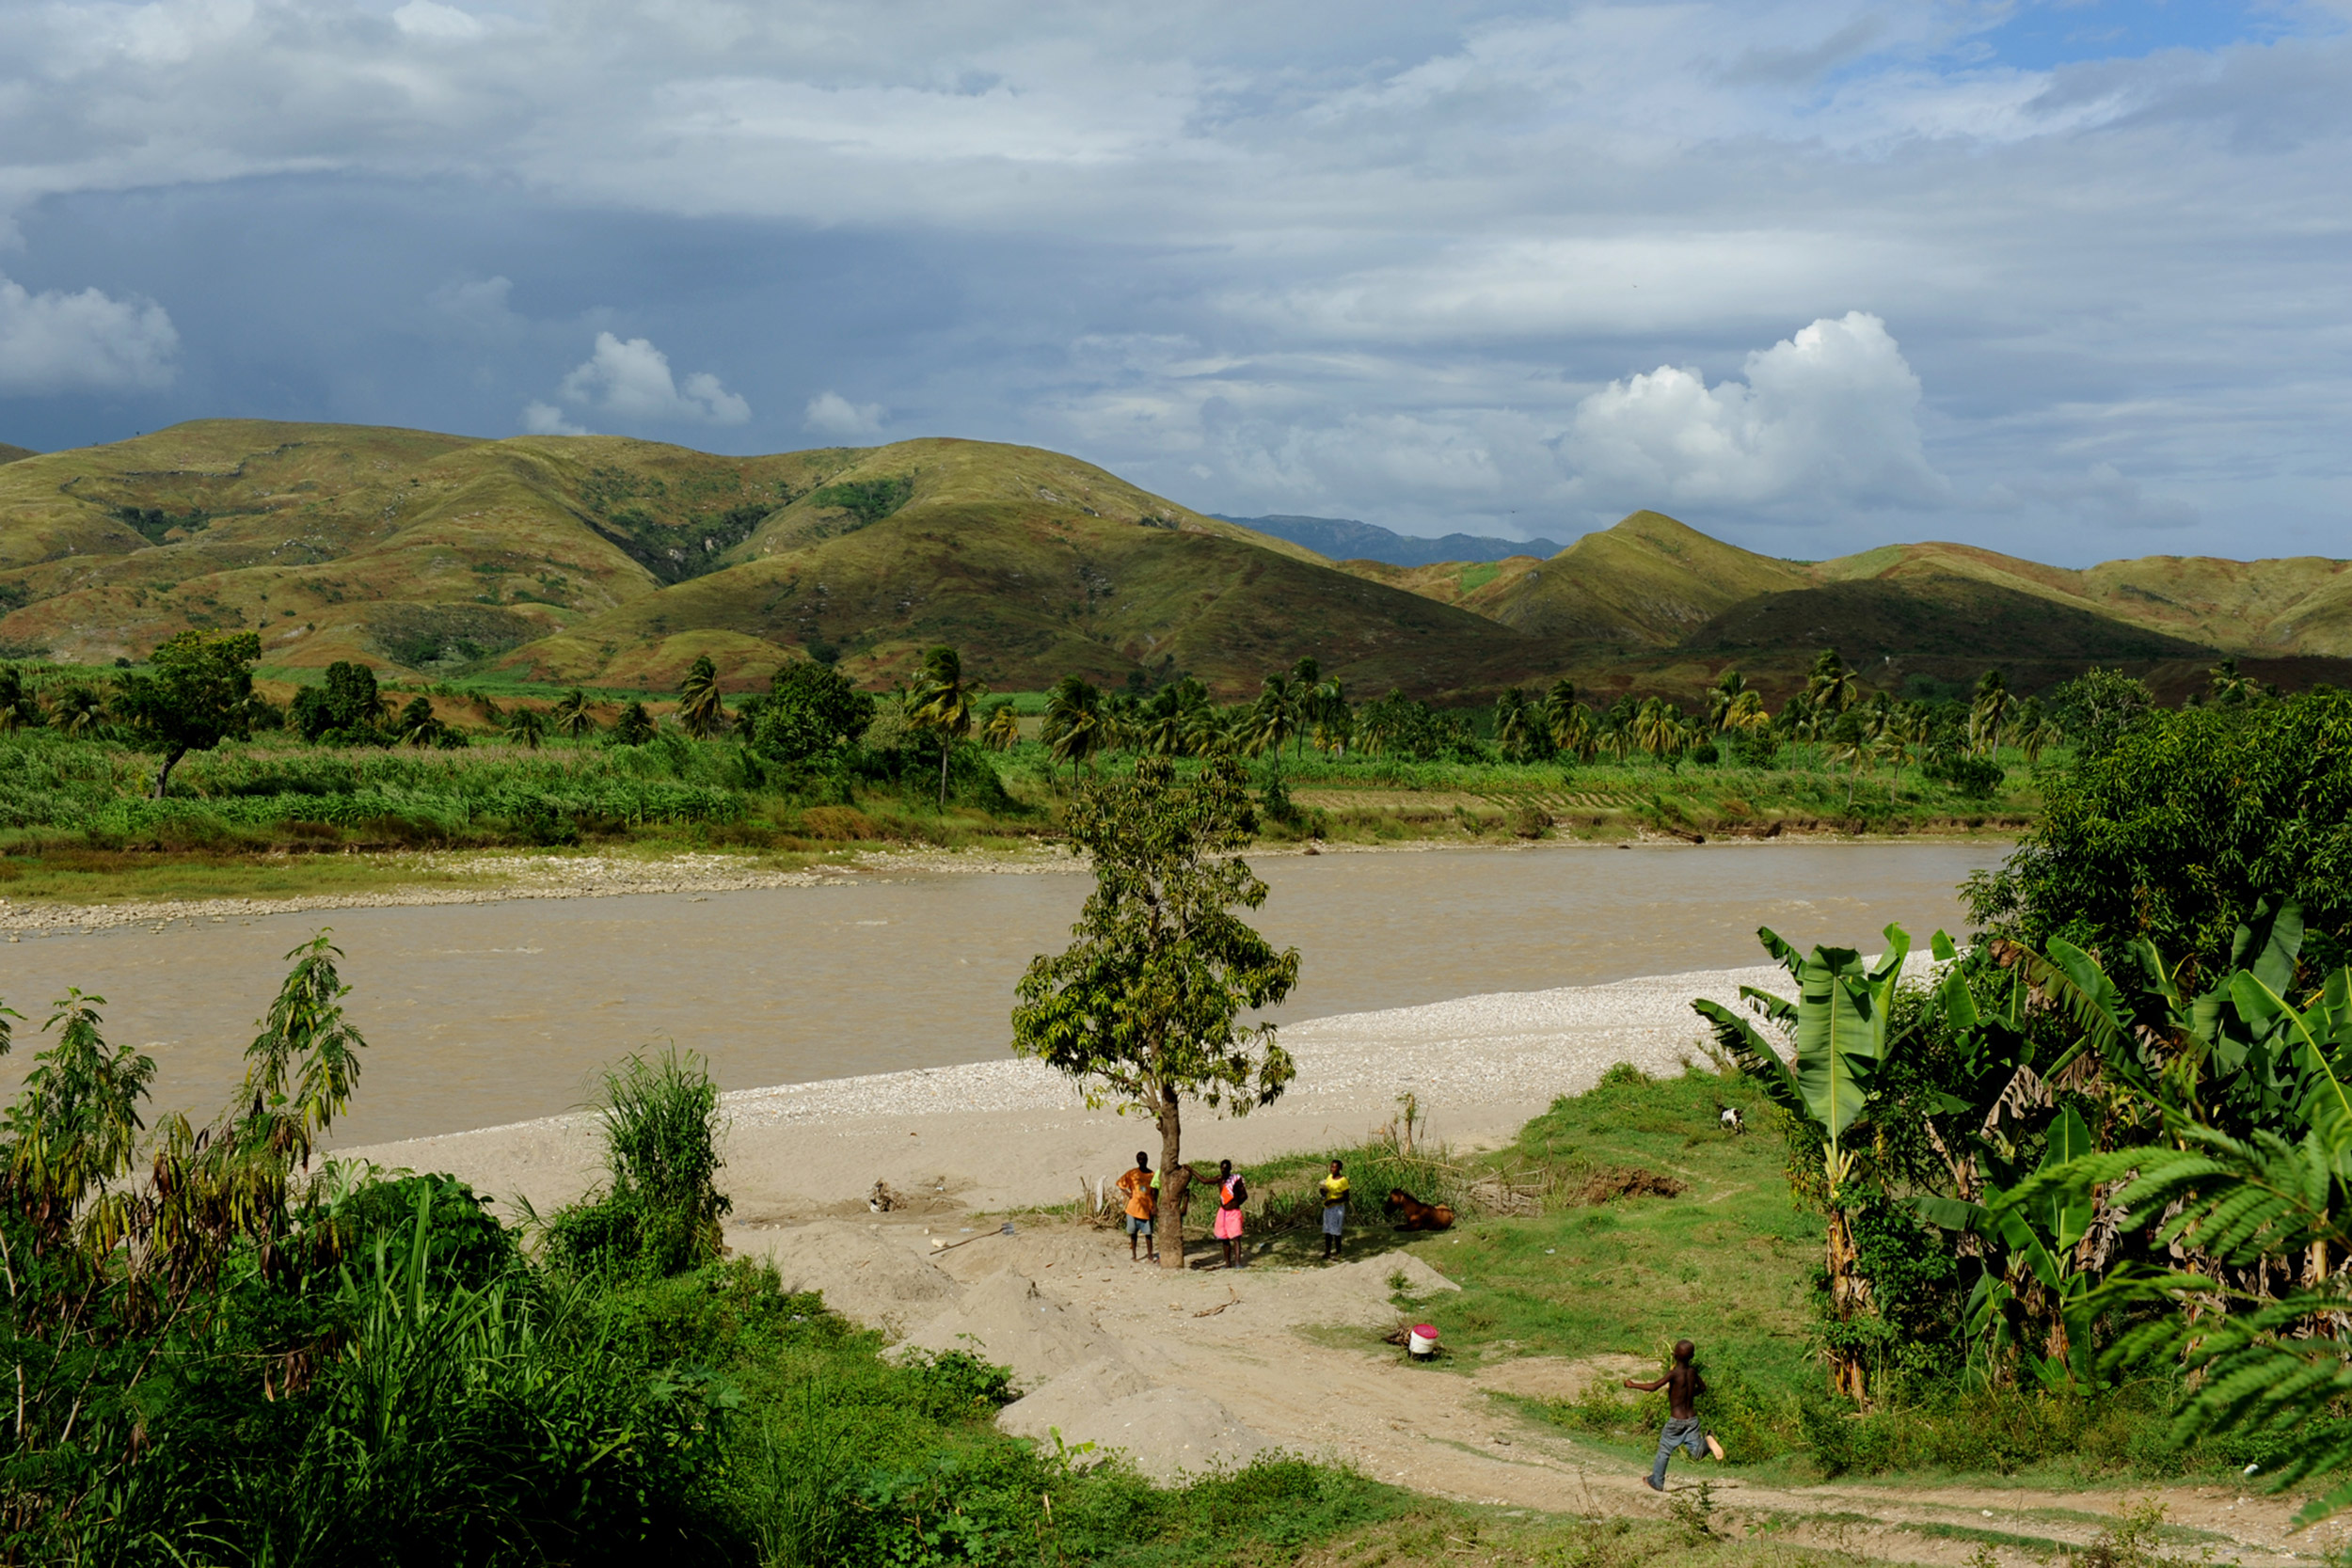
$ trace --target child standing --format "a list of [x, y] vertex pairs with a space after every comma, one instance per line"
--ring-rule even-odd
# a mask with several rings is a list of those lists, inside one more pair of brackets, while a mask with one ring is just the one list
[[1237, 1269], [1242, 1263], [1243, 1209], [1248, 1196], [1245, 1180], [1233, 1171], [1231, 1160], [1222, 1160], [1219, 1166], [1218, 1206], [1213, 1231], [1223, 1246], [1225, 1266]]
[[1724, 1456], [1720, 1444], [1710, 1435], [1703, 1434], [1695, 1410], [1695, 1400], [1708, 1386], [1695, 1370], [1693, 1342], [1683, 1338], [1673, 1347], [1673, 1365], [1662, 1378], [1647, 1382], [1625, 1379], [1624, 1387], [1645, 1392], [1665, 1388], [1668, 1392], [1669, 1418], [1662, 1428], [1653, 1469], [1646, 1483], [1651, 1490], [1662, 1492], [1670, 1456], [1677, 1447], [1686, 1447], [1692, 1460], [1710, 1456], [1719, 1461]]
[[1347, 1211], [1350, 1182], [1343, 1173], [1343, 1162], [1334, 1158], [1330, 1163], [1328, 1176], [1319, 1182], [1323, 1204], [1322, 1226], [1324, 1249], [1323, 1258], [1327, 1260], [1339, 1255]]
[[1146, 1260], [1157, 1261], [1154, 1229], [1157, 1181], [1151, 1170], [1148, 1154], [1139, 1150], [1136, 1156], [1136, 1167], [1120, 1178], [1117, 1185], [1125, 1196], [1125, 1227], [1130, 1239], [1131, 1261], [1137, 1260], [1138, 1241], [1146, 1247]]

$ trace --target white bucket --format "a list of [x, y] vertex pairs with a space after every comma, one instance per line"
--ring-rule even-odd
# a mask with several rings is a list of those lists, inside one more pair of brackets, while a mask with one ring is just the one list
[[1409, 1354], [1418, 1357], [1426, 1357], [1434, 1354], [1438, 1348], [1438, 1331], [1434, 1326], [1426, 1324], [1412, 1325], [1408, 1332], [1406, 1345]]

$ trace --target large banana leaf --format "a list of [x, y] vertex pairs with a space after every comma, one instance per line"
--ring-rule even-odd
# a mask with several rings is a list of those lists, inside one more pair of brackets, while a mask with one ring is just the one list
[[1884, 1002], [1860, 972], [1860, 958], [1849, 950], [1818, 948], [1800, 966], [1801, 993], [1795, 1035], [1795, 1078], [1809, 1113], [1834, 1144], [1864, 1115], [1884, 1030]]
[[[2051, 1250], [2060, 1256], [2070, 1252], [2089, 1229], [2095, 1212], [2090, 1192], [2053, 1185], [2041, 1190], [2024, 1205], [2026, 1219], [2048, 1240]], [[2080, 1115], [2071, 1104], [2050, 1128], [2047, 1146], [2039, 1171], [2053, 1172], [2096, 1151], [2091, 1134]]]
[[1708, 1022], [1718, 1042], [1732, 1056], [1743, 1074], [1756, 1081], [1773, 1102], [1785, 1111], [1803, 1119], [1810, 1114], [1799, 1085], [1779, 1055], [1738, 1013], [1709, 999], [1697, 999], [1692, 1006]]

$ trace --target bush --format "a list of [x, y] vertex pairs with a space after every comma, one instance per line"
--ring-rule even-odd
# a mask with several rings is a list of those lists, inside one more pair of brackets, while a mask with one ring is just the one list
[[1776, 763], [1782, 747], [1781, 738], [1769, 728], [1756, 727], [1737, 731], [1732, 736], [1730, 744], [1732, 758], [1739, 767], [1756, 769], [1772, 768]]
[[1922, 769], [1924, 777], [1944, 784], [1964, 798], [1974, 800], [1989, 800], [2006, 779], [2006, 771], [1996, 761], [1954, 751], [1940, 751], [1931, 754]]
[[721, 1221], [732, 1205], [716, 1188], [720, 1122], [717, 1089], [701, 1056], [670, 1050], [657, 1059], [634, 1054], [607, 1075], [600, 1115], [609, 1185], [581, 1203], [559, 1212], [548, 1229], [551, 1254], [576, 1273], [632, 1273], [657, 1277], [675, 1275], [717, 1259], [721, 1250]]

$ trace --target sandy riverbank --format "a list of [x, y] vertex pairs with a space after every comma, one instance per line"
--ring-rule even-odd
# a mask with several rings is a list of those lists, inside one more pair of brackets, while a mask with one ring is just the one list
[[[1245, 1118], [1216, 1118], [1202, 1106], [1187, 1117], [1187, 1158], [1248, 1161], [1356, 1142], [1394, 1113], [1396, 1097], [1410, 1090], [1432, 1119], [1433, 1135], [1465, 1146], [1504, 1141], [1559, 1094], [1581, 1092], [1617, 1061], [1662, 1074], [1702, 1056], [1703, 1027], [1689, 1005], [1698, 995], [1736, 1004], [1740, 984], [1788, 989], [1785, 972], [1767, 966], [1638, 978], [1603, 985], [1489, 995], [1290, 1023], [1280, 1037], [1300, 1066], [1296, 1086], [1279, 1101]], [[878, 1179], [902, 1191], [943, 1194], [970, 1210], [999, 1210], [1074, 1198], [1080, 1180], [1124, 1169], [1136, 1148], [1159, 1148], [1150, 1122], [1087, 1108], [1065, 1079], [1032, 1062], [1009, 1060], [731, 1092], [724, 1183], [741, 1223], [775, 1223], [854, 1211]], [[449, 1171], [501, 1197], [520, 1194], [540, 1209], [567, 1201], [595, 1179], [596, 1153], [591, 1119], [574, 1116], [341, 1151], [388, 1165]]]

